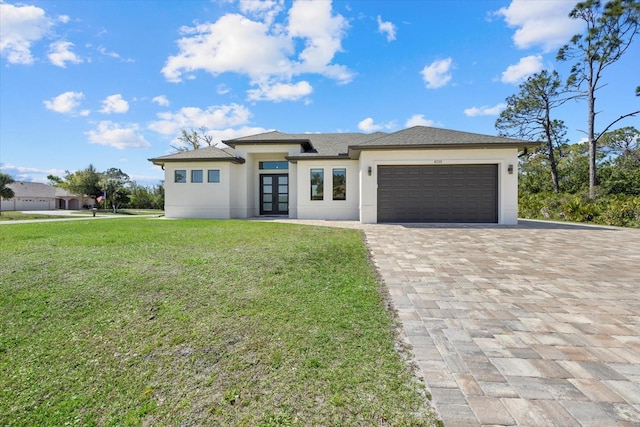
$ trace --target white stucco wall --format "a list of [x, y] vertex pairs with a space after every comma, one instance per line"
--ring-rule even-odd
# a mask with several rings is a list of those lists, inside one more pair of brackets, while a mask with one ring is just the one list
[[[360, 156], [359, 169], [360, 179], [360, 195], [359, 218], [362, 223], [377, 223], [377, 167], [381, 165], [441, 165], [464, 164], [498, 164], [498, 224], [517, 224], [518, 202], [517, 190], [518, 186], [518, 151], [515, 147], [505, 149], [459, 149], [437, 150], [393, 150], [363, 151]], [[508, 174], [508, 165], [513, 165], [513, 174]], [[372, 171], [370, 177], [368, 173], [369, 166]]]
[[[229, 162], [186, 162], [184, 163], [166, 163], [165, 168], [165, 217], [170, 218], [211, 218], [226, 219], [231, 218], [231, 194], [233, 186], [231, 169], [237, 166]], [[207, 183], [207, 170], [220, 169], [220, 183]], [[191, 183], [191, 170], [203, 170], [203, 183]], [[175, 170], [186, 170], [187, 176], [186, 183], [176, 183], [174, 179]]]
[[[359, 172], [358, 161], [352, 160], [318, 160], [308, 161], [298, 161], [297, 172], [297, 218], [302, 219], [356, 220], [359, 216]], [[323, 200], [311, 200], [311, 192], [310, 173], [311, 169], [324, 169], [324, 195]], [[333, 200], [333, 168], [340, 169], [346, 169], [346, 200]]]

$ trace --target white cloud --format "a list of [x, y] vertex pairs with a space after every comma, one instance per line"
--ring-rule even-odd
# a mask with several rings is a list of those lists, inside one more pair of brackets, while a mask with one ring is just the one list
[[101, 46], [97, 48], [97, 50], [100, 54], [119, 60], [126, 63], [135, 62], [133, 59], [128, 58], [124, 58], [119, 54], [117, 52], [109, 51], [103, 46]]
[[306, 81], [302, 81], [295, 84], [282, 83], [278, 83], [271, 85], [262, 85], [257, 89], [247, 91], [249, 100], [263, 100], [278, 102], [285, 100], [294, 101], [311, 94], [313, 90], [312, 86]]
[[105, 114], [120, 113], [126, 113], [129, 109], [129, 105], [127, 101], [123, 99], [121, 94], [115, 94], [110, 96], [109, 96], [102, 101], [102, 107], [100, 112]]
[[216, 92], [221, 95], [223, 95], [227, 94], [231, 92], [231, 89], [225, 84], [218, 84], [216, 88]]
[[163, 135], [178, 135], [181, 129], [197, 129], [203, 127], [207, 129], [222, 129], [246, 124], [250, 116], [249, 110], [244, 106], [237, 104], [229, 104], [231, 105], [211, 106], [205, 110], [195, 107], [185, 107], [174, 113], [167, 112], [157, 114], [160, 120], [152, 122], [148, 128]]
[[137, 133], [139, 129], [138, 125], [134, 124], [121, 125], [108, 121], [100, 121], [98, 125], [97, 129], [89, 131], [85, 133], [88, 137], [91, 143], [109, 146], [121, 150], [129, 148], [145, 148], [150, 147], [150, 143], [145, 140], [145, 138]]
[[506, 108], [506, 103], [500, 103], [492, 107], [487, 106], [477, 107], [472, 107], [464, 110], [464, 114], [470, 117], [483, 116], [496, 116], [500, 114], [500, 112]]
[[44, 10], [35, 6], [17, 6], [0, 2], [0, 53], [6, 56], [9, 62], [13, 64], [32, 64], [34, 59], [31, 53], [31, 46], [33, 42], [37, 42], [45, 36], [53, 24], [51, 20], [46, 14]]
[[445, 59], [437, 60], [427, 66], [425, 66], [421, 72], [427, 88], [435, 89], [444, 86], [451, 80], [452, 76], [450, 72], [452, 65], [452, 58], [447, 58]]
[[[281, 97], [261, 96], [273, 89], [295, 88], [294, 92], [304, 92], [310, 89], [291, 82], [293, 77], [307, 73], [324, 75], [341, 83], [347, 83], [352, 80], [353, 74], [346, 66], [332, 63], [336, 53], [342, 50], [341, 43], [349, 24], [343, 16], [332, 13], [332, 4], [328, 1], [295, 1], [288, 12], [288, 19], [281, 23], [274, 23], [275, 16], [284, 10], [282, 1], [257, 2], [251, 1], [240, 1], [240, 10], [255, 19], [239, 14], [226, 14], [213, 23], [207, 23], [181, 28], [182, 38], [177, 41], [179, 53], [167, 59], [162, 71], [167, 80], [175, 82], [194, 77], [196, 71], [205, 71], [215, 75], [228, 72], [246, 75], [254, 88], [247, 93], [251, 99], [277, 100]], [[296, 49], [300, 45], [305, 47]]]
[[503, 83], [518, 84], [519, 83], [531, 75], [543, 69], [542, 55], [532, 55], [521, 58], [517, 64], [509, 66], [502, 74], [501, 80]]
[[273, 22], [278, 13], [282, 12], [284, 1], [282, 0], [240, 0], [239, 5], [240, 9], [243, 13], [248, 14], [263, 20], [269, 25]]
[[408, 119], [405, 125], [406, 127], [421, 126], [426, 126], [431, 127], [435, 125], [435, 122], [432, 120], [425, 119], [423, 114], [415, 114]]
[[51, 63], [54, 65], [64, 68], [66, 67], [66, 62], [74, 63], [75, 64], [84, 62], [83, 60], [70, 50], [75, 46], [71, 42], [60, 40], [50, 44], [49, 49], [48, 57]]
[[341, 83], [347, 83], [352, 80], [353, 74], [344, 66], [330, 64], [335, 54], [342, 51], [341, 42], [348, 28], [348, 22], [342, 15], [332, 15], [332, 3], [328, 1], [311, 1], [297, 0], [289, 11], [289, 20], [288, 33], [291, 38], [305, 38], [305, 49], [297, 56], [302, 62], [296, 64], [293, 70], [297, 73], [317, 73], [337, 80]]
[[381, 33], [386, 34], [387, 41], [392, 41], [396, 39], [396, 26], [391, 22], [386, 21], [382, 21], [381, 16], [377, 15], [378, 31]]
[[358, 123], [358, 128], [361, 130], [365, 132], [374, 132], [378, 131], [382, 129], [382, 126], [374, 124], [374, 122], [373, 118], [368, 117], [370, 118], [365, 118], [365, 119]]
[[293, 49], [292, 42], [282, 35], [270, 35], [268, 26], [262, 23], [253, 21], [238, 14], [229, 14], [220, 18], [217, 22], [202, 24], [192, 27], [182, 27], [181, 32], [184, 37], [178, 40], [179, 54], [169, 57], [162, 71], [166, 79], [173, 82], [178, 82], [182, 80], [183, 74], [203, 70], [215, 75], [227, 72], [233, 72], [248, 75], [254, 79], [262, 75], [276, 75], [282, 73], [290, 73], [291, 65], [286, 55]]
[[[84, 98], [84, 94], [81, 92], [77, 92], [69, 91], [59, 95], [55, 97], [50, 100], [46, 100], [43, 102], [46, 108], [55, 112], [63, 114], [75, 114], [76, 108], [80, 105], [80, 101]], [[88, 114], [83, 114], [86, 110], [81, 113], [81, 115], [87, 115]]]
[[582, 32], [583, 25], [581, 20], [575, 20], [567, 17], [575, 5], [575, 1], [546, 1], [512, 0], [509, 6], [502, 8], [495, 13], [503, 18], [510, 27], [518, 28], [512, 37], [517, 48], [524, 49], [539, 45], [547, 52], [551, 51], [568, 42], [573, 35]]
[[11, 164], [5, 164], [0, 164], [0, 169], [2, 172], [12, 176], [17, 181], [36, 182], [47, 183], [48, 181], [46, 177], [49, 175], [64, 176], [65, 172], [64, 170], [56, 169], [43, 169], [31, 167], [18, 166]]
[[161, 95], [154, 97], [152, 100], [152, 102], [156, 103], [161, 106], [165, 106], [165, 107], [170, 105], [170, 103], [168, 99], [165, 95]]
[[375, 132], [380, 131], [383, 129], [388, 129], [386, 130], [394, 129], [396, 126], [395, 122], [392, 121], [385, 124], [376, 124], [373, 119], [374, 118], [369, 117], [364, 119], [358, 123], [358, 127], [361, 131], [366, 132]]

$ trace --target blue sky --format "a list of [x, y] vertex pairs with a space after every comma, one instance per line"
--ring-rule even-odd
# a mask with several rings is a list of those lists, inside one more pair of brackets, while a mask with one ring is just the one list
[[[417, 124], [496, 135], [494, 123], [506, 100], [526, 77], [544, 68], [557, 70], [566, 78], [571, 64], [555, 62], [556, 50], [583, 27], [566, 16], [577, 2], [570, 0], [409, 0], [261, 1], [229, 0], [198, 1], [106, 0], [27, 0], [19, 2], [0, 0], [0, 169], [18, 180], [46, 182], [46, 176], [82, 169], [91, 163], [100, 171], [116, 166], [142, 185], [158, 184], [164, 173], [146, 159], [170, 153], [182, 129], [206, 128], [216, 141], [277, 129], [288, 133], [396, 131]], [[598, 125], [603, 126], [620, 115], [639, 109], [640, 99], [633, 94], [639, 80], [640, 41], [636, 40], [623, 59], [607, 70], [598, 99]], [[570, 101], [557, 115], [566, 122], [572, 142], [581, 141], [586, 124], [586, 104]], [[619, 124], [640, 127], [637, 117]]]

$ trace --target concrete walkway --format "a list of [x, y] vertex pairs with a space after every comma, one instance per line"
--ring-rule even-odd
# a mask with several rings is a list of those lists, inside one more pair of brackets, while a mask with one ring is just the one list
[[363, 229], [375, 262], [388, 288], [436, 409], [447, 427], [493, 425], [512, 426], [640, 426], [640, 230], [526, 221], [517, 226], [377, 225], [363, 226], [353, 222], [295, 221], [317, 225], [340, 226]]
[[157, 218], [163, 215], [155, 214], [127, 215], [118, 215], [106, 214], [102, 211], [93, 216], [90, 211], [86, 211], [86, 213], [77, 213], [77, 211], [63, 210], [45, 210], [41, 211], [23, 211], [24, 214], [49, 215], [53, 218], [47, 218], [23, 220], [16, 220], [0, 221], [0, 225], [33, 223], [69, 221], [90, 220], [111, 219], [134, 218]]

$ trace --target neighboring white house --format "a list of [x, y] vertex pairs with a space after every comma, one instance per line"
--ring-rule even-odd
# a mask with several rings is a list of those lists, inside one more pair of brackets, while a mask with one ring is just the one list
[[16, 182], [6, 185], [14, 191], [14, 198], [0, 201], [0, 207], [2, 211], [15, 211], [46, 210], [65, 209], [78, 210], [88, 205], [92, 206], [94, 202], [92, 198], [79, 196], [61, 188], [41, 183], [16, 181]]
[[417, 126], [393, 133], [377, 133], [287, 134], [276, 131], [224, 141], [230, 148], [209, 147], [148, 159], [165, 170], [165, 215], [169, 218], [244, 218], [262, 216], [281, 216], [304, 219], [357, 220], [363, 223], [394, 222], [494, 223], [517, 224], [517, 176], [519, 151], [538, 144], [520, 140], [427, 127]]

